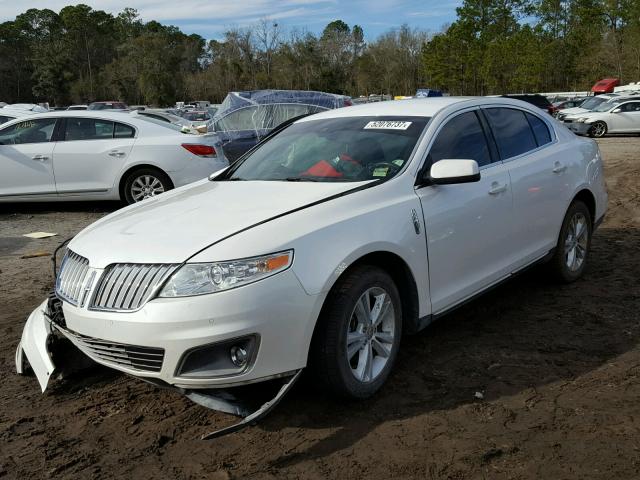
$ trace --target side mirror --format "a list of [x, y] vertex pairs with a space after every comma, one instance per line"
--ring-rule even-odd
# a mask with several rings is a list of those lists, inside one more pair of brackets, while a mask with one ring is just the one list
[[441, 185], [477, 182], [480, 180], [480, 173], [478, 164], [475, 160], [467, 159], [443, 159], [433, 164], [430, 169], [429, 178], [432, 184]]
[[623, 110], [620, 108], [616, 108], [611, 112], [614, 113], [619, 113]]

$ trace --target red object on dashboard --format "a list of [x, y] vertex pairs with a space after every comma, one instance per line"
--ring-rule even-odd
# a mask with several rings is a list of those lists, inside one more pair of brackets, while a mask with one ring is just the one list
[[344, 175], [337, 171], [330, 163], [325, 160], [321, 160], [302, 173], [302, 175], [306, 175], [320, 177], [341, 177]]

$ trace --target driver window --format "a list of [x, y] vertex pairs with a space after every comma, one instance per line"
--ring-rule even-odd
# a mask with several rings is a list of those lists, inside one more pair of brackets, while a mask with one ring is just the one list
[[45, 143], [51, 140], [56, 122], [57, 118], [48, 118], [44, 119], [31, 119], [19, 122], [0, 130], [0, 144], [18, 144]]
[[433, 144], [427, 157], [427, 168], [441, 159], [472, 159], [476, 161], [480, 167], [491, 163], [491, 158], [489, 149], [483, 128], [475, 112], [468, 112], [459, 115], [447, 122], [438, 134]]

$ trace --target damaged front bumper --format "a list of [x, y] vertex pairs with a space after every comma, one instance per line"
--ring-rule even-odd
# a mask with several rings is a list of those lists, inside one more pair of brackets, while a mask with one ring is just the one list
[[[52, 359], [52, 352], [56, 343], [65, 338], [89, 358], [94, 359], [81, 340], [82, 336], [67, 329], [61, 303], [52, 293], [49, 298], [36, 308], [27, 319], [20, 342], [17, 347], [15, 357], [16, 370], [18, 374], [26, 374], [30, 365], [43, 393], [46, 390], [52, 375], [59, 370]], [[255, 398], [244, 398], [232, 389], [187, 389], [171, 385], [155, 378], [140, 378], [163, 388], [168, 388], [179, 392], [196, 403], [211, 409], [241, 417], [243, 420], [229, 427], [203, 435], [201, 439], [213, 439], [242, 429], [260, 420], [273, 410], [284, 396], [293, 386], [300, 376], [303, 368], [276, 376], [280, 385], [274, 397], [255, 408], [256, 403]]]

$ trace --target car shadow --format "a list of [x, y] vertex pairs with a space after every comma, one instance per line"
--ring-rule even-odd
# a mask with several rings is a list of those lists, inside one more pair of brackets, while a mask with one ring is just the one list
[[387, 383], [373, 398], [359, 402], [339, 401], [316, 389], [309, 374], [260, 427], [271, 432], [292, 427], [332, 431], [328, 435], [305, 448], [284, 454], [271, 463], [277, 468], [323, 457], [351, 446], [381, 424], [420, 416], [432, 411], [453, 409], [465, 404], [491, 401], [530, 389], [534, 397], [536, 388], [553, 382], [570, 381], [600, 366], [634, 347], [640, 340], [639, 303], [636, 252], [640, 251], [640, 232], [635, 230], [601, 229], [594, 237], [589, 267], [585, 277], [574, 284], [562, 285], [550, 281], [543, 267], [536, 267], [444, 317], [417, 335], [405, 337], [393, 372]]

